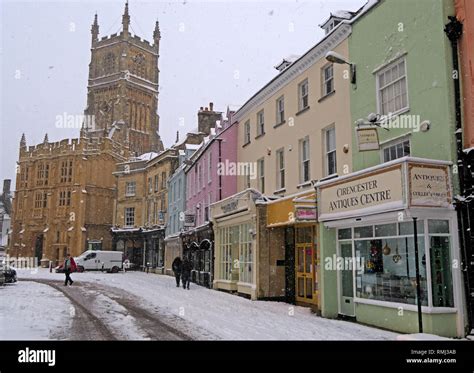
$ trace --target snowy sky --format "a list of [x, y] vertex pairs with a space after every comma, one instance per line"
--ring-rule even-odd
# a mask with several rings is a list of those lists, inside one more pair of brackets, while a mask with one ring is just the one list
[[[197, 110], [212, 101], [216, 110], [225, 111], [228, 104], [241, 105], [277, 73], [273, 67], [284, 57], [294, 54], [301, 55], [316, 43], [324, 34], [318, 25], [328, 17], [330, 12], [341, 9], [356, 11], [366, 0], [307, 0], [202, 1], [196, 0], [166, 1], [157, 0], [149, 1], [129, 0], [132, 32], [151, 42], [155, 21], [159, 19], [162, 36], [160, 51], [160, 94], [159, 99], [160, 133], [165, 145], [169, 146], [175, 141], [177, 129], [182, 134], [196, 126]], [[25, 132], [28, 146], [40, 143], [47, 132], [50, 142], [78, 136], [79, 129], [58, 129], [55, 124], [57, 116], [82, 114], [86, 104], [88, 65], [90, 61], [90, 28], [96, 10], [99, 18], [100, 37], [120, 31], [124, 1], [23, 1], [1, 0], [0, 50], [1, 77], [0, 86], [0, 135], [1, 145], [0, 180], [14, 177], [20, 137]]]

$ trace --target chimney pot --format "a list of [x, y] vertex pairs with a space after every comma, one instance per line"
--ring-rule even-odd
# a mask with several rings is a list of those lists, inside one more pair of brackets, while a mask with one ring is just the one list
[[209, 105], [210, 111], [213, 111], [213, 102], [210, 102]]
[[205, 110], [206, 112], [209, 111], [208, 107], [205, 107]]

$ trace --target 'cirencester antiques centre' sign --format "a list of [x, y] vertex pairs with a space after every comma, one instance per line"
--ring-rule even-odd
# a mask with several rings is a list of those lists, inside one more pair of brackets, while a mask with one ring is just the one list
[[424, 160], [405, 158], [397, 162], [393, 162], [388, 166], [375, 167], [367, 172], [360, 172], [341, 178], [343, 180], [333, 180], [321, 183], [318, 187], [319, 203], [319, 221], [352, 217], [367, 214], [412, 207], [448, 207], [451, 203], [450, 175], [448, 165], [440, 163], [430, 164]]

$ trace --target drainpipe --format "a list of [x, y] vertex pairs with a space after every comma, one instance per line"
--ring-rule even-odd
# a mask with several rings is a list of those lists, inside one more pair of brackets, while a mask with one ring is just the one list
[[[222, 200], [222, 172], [219, 175], [219, 183], [218, 187], [219, 193], [219, 201]], [[217, 139], [219, 145], [218, 148], [218, 159], [220, 165], [222, 161], [222, 156], [221, 145], [222, 139]], [[221, 170], [222, 171], [222, 167]]]
[[[455, 134], [456, 138], [456, 147], [459, 185], [461, 200], [455, 202], [455, 206], [458, 219], [458, 230], [460, 242], [460, 246], [462, 257], [462, 267], [461, 269], [463, 273], [466, 299], [469, 303], [469, 298], [472, 285], [469, 284], [468, 273], [468, 255], [467, 251], [468, 245], [468, 238], [466, 233], [469, 226], [468, 212], [465, 200], [466, 192], [465, 176], [466, 168], [464, 162], [466, 159], [463, 149], [462, 112], [461, 100], [460, 79], [458, 48], [458, 41], [463, 32], [463, 24], [454, 16], [449, 16], [449, 23], [445, 25], [444, 31], [451, 43], [452, 50], [453, 70], [458, 76], [454, 81], [455, 117], [456, 130]], [[474, 315], [472, 315], [469, 305], [467, 314], [469, 324], [471, 327], [474, 320]]]

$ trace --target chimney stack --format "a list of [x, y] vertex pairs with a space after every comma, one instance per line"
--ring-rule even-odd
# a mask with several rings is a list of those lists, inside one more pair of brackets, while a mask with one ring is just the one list
[[216, 122], [222, 120], [222, 113], [213, 111], [213, 104], [214, 103], [210, 102], [208, 107], [203, 108], [201, 107], [198, 113], [198, 131], [205, 134], [208, 137], [211, 132], [211, 128], [216, 128]]

